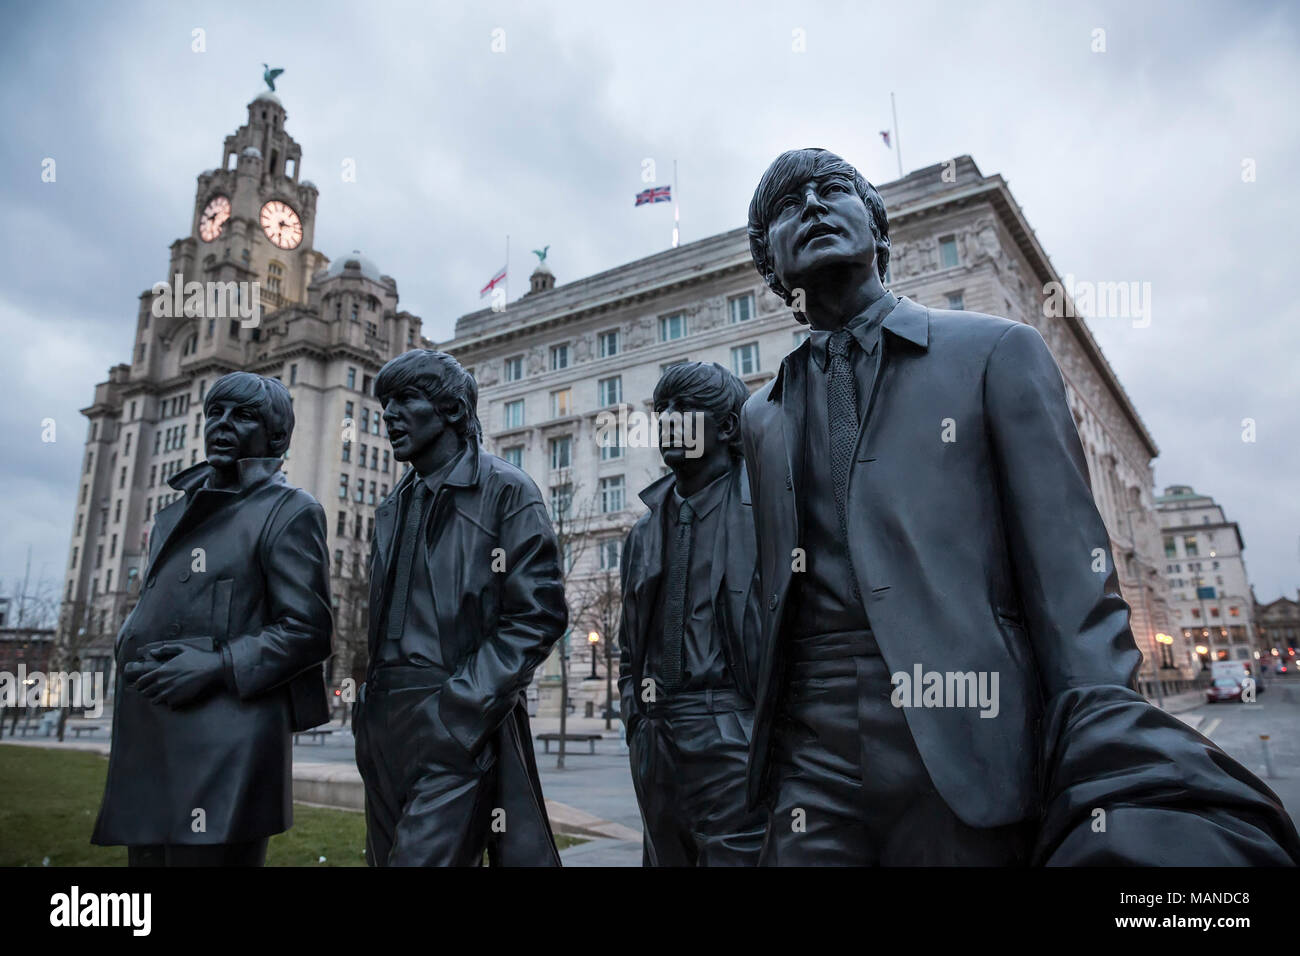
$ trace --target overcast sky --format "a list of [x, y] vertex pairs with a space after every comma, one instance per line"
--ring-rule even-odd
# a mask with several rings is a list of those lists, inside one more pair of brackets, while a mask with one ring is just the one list
[[[86, 424], [79, 414], [112, 364], [129, 360], [138, 295], [165, 275], [169, 244], [188, 233], [198, 172], [220, 165], [223, 139], [246, 120], [246, 104], [262, 87], [262, 62], [286, 69], [276, 84], [303, 155], [302, 175], [320, 187], [315, 245], [332, 258], [358, 247], [397, 280], [402, 306], [423, 317], [430, 338], [449, 338], [456, 316], [479, 307], [477, 291], [501, 264], [511, 234], [512, 295], [519, 295], [541, 245], [561, 283], [665, 249], [671, 236], [671, 206], [633, 207], [644, 158], [654, 159], [662, 184], [677, 170], [684, 242], [742, 225], [752, 190], [767, 163], [784, 148], [820, 145], [842, 154], [876, 182], [896, 178], [896, 159], [877, 134], [891, 125], [889, 92], [896, 92], [905, 170], [969, 152], [985, 173], [1002, 173], [1060, 273], [1091, 280], [1151, 282], [1152, 324], [1096, 318], [1092, 329], [1157, 443], [1156, 487], [1183, 482], [1214, 496], [1242, 526], [1249, 574], [1262, 601], [1300, 586], [1300, 391], [1296, 260], [1300, 173], [1300, 15], [1285, 3], [997, 4], [959, 3], [481, 3], [467, 4], [319, 3], [34, 4], [0, 13], [0, 88], [5, 134], [0, 140], [0, 433], [13, 453], [0, 460], [0, 578], [8, 591], [31, 545], [34, 573], [62, 584]], [[41, 419], [55, 418], [59, 440], [41, 443]], [[57, 182], [40, 181], [44, 158], [56, 159]], [[1256, 420], [1257, 442], [1242, 442], [1242, 419]], [[341, 182], [343, 160], [356, 161], [356, 183]], [[1257, 181], [1243, 182], [1244, 159], [1254, 160]], [[192, 51], [194, 29], [204, 30], [205, 52]]]

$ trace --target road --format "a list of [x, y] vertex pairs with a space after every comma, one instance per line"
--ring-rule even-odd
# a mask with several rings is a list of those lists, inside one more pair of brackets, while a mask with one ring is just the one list
[[[1259, 694], [1255, 703], [1228, 702], [1203, 705], [1179, 715], [1263, 780], [1282, 800], [1293, 820], [1300, 828], [1300, 680], [1270, 677], [1264, 692]], [[1260, 735], [1268, 735], [1276, 776], [1268, 776]]]

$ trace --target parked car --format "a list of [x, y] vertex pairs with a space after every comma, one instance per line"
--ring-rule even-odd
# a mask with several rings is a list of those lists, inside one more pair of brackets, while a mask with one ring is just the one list
[[1222, 677], [1215, 679], [1206, 691], [1206, 698], [1209, 703], [1235, 700], [1239, 702], [1242, 698], [1242, 684], [1236, 679]]

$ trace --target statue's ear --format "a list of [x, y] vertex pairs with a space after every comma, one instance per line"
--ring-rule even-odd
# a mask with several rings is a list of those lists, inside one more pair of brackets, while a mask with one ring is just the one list
[[731, 442], [739, 431], [740, 427], [740, 420], [739, 415], [734, 412], [729, 412], [720, 424], [717, 430], [719, 442], [726, 443]]

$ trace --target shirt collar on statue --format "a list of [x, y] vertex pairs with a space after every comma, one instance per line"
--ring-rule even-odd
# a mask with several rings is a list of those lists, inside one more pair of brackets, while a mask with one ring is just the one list
[[434, 493], [444, 484], [462, 486], [472, 485], [477, 478], [477, 454], [474, 452], [472, 440], [452, 458], [428, 475], [417, 475], [417, 480], [422, 480], [430, 493]]
[[672, 503], [671, 513], [675, 521], [683, 501], [689, 501], [695, 514], [696, 520], [702, 519], [714, 509], [720, 503], [726, 492], [730, 471], [728, 470], [706, 486], [687, 498], [683, 498], [678, 492], [675, 485], [669, 498]]
[[[869, 355], [873, 354], [879, 341], [881, 328], [884, 320], [898, 303], [898, 298], [886, 289], [884, 294], [862, 312], [847, 323], [845, 327], [852, 333], [865, 353]], [[827, 350], [828, 342], [834, 331], [822, 330], [812, 330], [809, 335], [811, 354], [819, 369], [825, 371], [828, 358]]]

